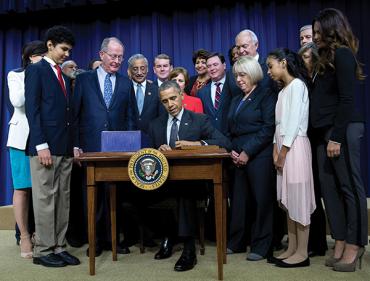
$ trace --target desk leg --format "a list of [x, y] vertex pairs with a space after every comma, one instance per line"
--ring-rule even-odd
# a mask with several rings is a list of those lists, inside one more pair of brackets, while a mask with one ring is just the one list
[[88, 185], [87, 188], [87, 192], [88, 214], [88, 229], [89, 251], [89, 263], [90, 275], [95, 275], [95, 248], [96, 242], [95, 244], [96, 234], [96, 217], [95, 219], [96, 213], [96, 186], [94, 185]]
[[116, 245], [117, 247], [116, 236], [116, 185], [115, 183], [111, 183], [109, 184], [110, 196], [110, 209], [111, 225], [111, 229], [112, 249], [112, 259], [113, 261], [117, 261], [117, 250]]
[[214, 186], [215, 208], [216, 237], [217, 245], [217, 252], [218, 274], [218, 280], [223, 280], [223, 247], [224, 249], [223, 240], [223, 192], [222, 185], [219, 183], [215, 183]]

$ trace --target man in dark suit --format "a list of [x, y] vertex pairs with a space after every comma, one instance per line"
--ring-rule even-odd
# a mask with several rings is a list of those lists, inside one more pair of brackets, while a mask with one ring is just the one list
[[[129, 79], [119, 74], [118, 71], [123, 60], [124, 51], [124, 47], [122, 43], [118, 38], [112, 37], [103, 39], [100, 52], [99, 52], [102, 63], [96, 70], [85, 72], [77, 76], [75, 85], [74, 100], [77, 124], [74, 153], [76, 157], [82, 152], [95, 152], [101, 150], [101, 132], [110, 130], [115, 131], [121, 131], [131, 129], [133, 121], [131, 111], [130, 91], [131, 83]], [[108, 193], [104, 188], [100, 188], [98, 196], [98, 215], [97, 222], [98, 226], [96, 252], [97, 257], [101, 253], [104, 247], [110, 248], [109, 221], [109, 214], [107, 206], [107, 199]], [[128, 252], [128, 249], [124, 249], [123, 253]]]
[[170, 56], [166, 54], [160, 54], [155, 57], [154, 62], [153, 70], [155, 75], [157, 76], [157, 78], [154, 82], [155, 85], [159, 87], [163, 82], [168, 80], [169, 75], [173, 68], [173, 67]]
[[198, 96], [202, 101], [205, 114], [209, 116], [213, 126], [222, 133], [226, 135], [227, 133], [227, 118], [230, 104], [232, 96], [229, 86], [229, 79], [231, 78], [226, 75], [226, 65], [224, 56], [220, 53], [211, 53], [207, 59], [207, 66], [211, 82], [199, 90]]
[[[158, 94], [158, 86], [147, 79], [148, 69], [148, 60], [143, 54], [135, 54], [128, 59], [128, 75], [131, 79], [130, 97], [132, 101], [133, 125], [133, 129], [140, 130], [143, 134], [147, 135], [149, 123], [160, 115], [165, 113], [164, 108], [160, 102]], [[147, 206], [151, 200], [151, 195], [136, 188], [126, 188], [120, 191], [123, 195], [124, 217], [123, 224], [124, 240], [119, 244], [123, 247], [130, 246], [136, 242], [138, 237], [138, 226], [142, 226], [145, 246], [153, 247], [157, 245], [151, 238], [154, 236], [153, 230], [149, 228], [148, 220], [155, 218], [153, 213], [149, 219], [147, 215]], [[128, 187], [134, 187], [130, 183]], [[144, 218], [146, 222], [144, 224]]]
[[158, 94], [158, 86], [151, 82], [147, 80], [148, 68], [148, 61], [146, 57], [141, 54], [135, 54], [128, 59], [128, 74], [132, 81], [131, 86], [131, 98], [134, 102], [133, 103], [134, 105], [132, 109], [134, 121], [134, 129], [138, 129], [147, 134], [148, 127], [150, 122], [161, 114], [165, 112], [164, 108], [160, 102]]
[[258, 38], [252, 30], [246, 29], [239, 32], [235, 38], [235, 44], [238, 50], [238, 57], [247, 56], [251, 56], [258, 61], [262, 69], [264, 76], [263, 80], [259, 83], [263, 88], [264, 86], [269, 87], [274, 91], [276, 91], [275, 88], [276, 87], [273, 82], [267, 74], [267, 66], [264, 58], [261, 57], [258, 52], [259, 43]]
[[49, 267], [60, 267], [68, 265], [76, 265], [80, 263], [78, 259], [65, 251], [66, 245], [65, 235], [68, 227], [69, 209], [70, 178], [73, 159], [72, 115], [70, 81], [68, 77], [63, 75], [59, 65], [68, 57], [74, 43], [74, 37], [70, 30], [62, 26], [55, 26], [46, 31], [45, 42], [48, 52], [41, 61], [28, 67], [25, 74], [25, 108], [30, 130], [27, 147], [27, 151], [30, 156], [30, 162], [32, 181], [32, 192], [36, 231], [33, 263]]
[[[183, 108], [181, 90], [175, 81], [165, 81], [159, 88], [159, 95], [161, 102], [168, 113], [160, 116], [151, 123], [149, 127], [149, 134], [153, 147], [157, 148], [161, 151], [166, 151], [181, 147], [185, 145], [218, 145], [226, 148], [230, 148], [230, 144], [229, 140], [214, 128], [206, 115], [194, 113]], [[175, 265], [175, 271], [184, 271], [192, 269], [196, 263], [195, 242], [194, 238], [195, 236], [196, 209], [195, 200], [182, 196], [179, 200], [179, 231], [178, 235], [184, 239], [184, 248], [180, 258]]]

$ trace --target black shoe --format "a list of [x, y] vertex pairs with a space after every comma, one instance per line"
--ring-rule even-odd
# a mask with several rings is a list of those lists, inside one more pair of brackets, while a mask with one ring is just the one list
[[188, 251], [184, 250], [181, 255], [179, 259], [176, 263], [174, 269], [176, 271], [184, 271], [191, 270], [196, 265], [197, 261], [195, 251]]
[[117, 248], [116, 249], [118, 254], [130, 254], [130, 249], [128, 247], [124, 246], [122, 247], [121, 245], [117, 245]]
[[68, 243], [71, 247], [78, 248], [82, 247], [85, 243], [82, 241], [78, 239], [74, 238], [66, 238]]
[[308, 258], [303, 261], [298, 263], [290, 264], [283, 261], [285, 260], [281, 260], [279, 261], [275, 264], [277, 267], [288, 268], [305, 267], [306, 267], [310, 265], [310, 261], [309, 258]]
[[[101, 247], [98, 243], [95, 247], [95, 257], [97, 257], [101, 255], [103, 250], [102, 245]], [[89, 247], [86, 251], [86, 254], [89, 258]]]
[[282, 259], [277, 258], [273, 256], [268, 256], [267, 259], [267, 263], [275, 264], [283, 260], [284, 260], [284, 258]]
[[325, 256], [326, 252], [325, 254], [325, 251], [319, 251], [311, 250], [308, 252], [308, 256], [310, 257], [321, 256]]
[[72, 255], [66, 251], [64, 251], [57, 254], [56, 255], [63, 260], [63, 261], [69, 265], [78, 265], [80, 264], [80, 260]]
[[158, 260], [163, 259], [165, 259], [171, 257], [172, 255], [173, 246], [171, 240], [167, 238], [165, 238], [161, 243], [161, 245], [159, 251], [156, 253], [154, 258]]
[[42, 265], [46, 267], [63, 267], [67, 265], [67, 263], [62, 259], [60, 257], [53, 253], [52, 253], [45, 256], [39, 257], [34, 257], [33, 259], [33, 263]]

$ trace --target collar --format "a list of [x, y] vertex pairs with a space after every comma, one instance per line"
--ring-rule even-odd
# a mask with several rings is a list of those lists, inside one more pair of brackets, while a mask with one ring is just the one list
[[[180, 121], [181, 124], [181, 120], [184, 112], [184, 107], [182, 107], [182, 109], [177, 116], [175, 116], [176, 119]], [[168, 114], [169, 118], [169, 120], [170, 120], [172, 121], [174, 117], [172, 115]]]
[[50, 58], [46, 56], [45, 56], [42, 58], [50, 64], [50, 65], [54, 67], [56, 64], [57, 63]]
[[[140, 83], [143, 88], [146, 88], [146, 80], [145, 80], [141, 83]], [[132, 81], [134, 86], [137, 87], [138, 84], [139, 83], [133, 80]]]
[[221, 83], [223, 86], [225, 83], [226, 77], [226, 73], [223, 78], [218, 81], [212, 81], [212, 85], [215, 86], [216, 86], [216, 83]]
[[259, 54], [258, 52], [254, 58], [256, 61], [259, 61]]
[[[109, 72], [106, 72], [100, 65], [97, 69], [97, 72], [101, 75], [105, 77], [108, 73]], [[116, 73], [110, 73], [111, 78], [112, 77], [115, 77]]]

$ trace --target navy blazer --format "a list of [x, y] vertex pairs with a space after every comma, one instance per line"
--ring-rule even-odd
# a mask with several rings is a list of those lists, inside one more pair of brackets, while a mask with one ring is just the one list
[[230, 77], [226, 75], [225, 83], [224, 83], [221, 94], [221, 98], [218, 110], [215, 109], [211, 97], [211, 88], [212, 82], [206, 85], [198, 91], [198, 96], [202, 101], [205, 114], [209, 116], [212, 124], [215, 128], [225, 135], [227, 134], [227, 118], [229, 110], [230, 103], [232, 98], [232, 94], [229, 85], [229, 81]]
[[[229, 150], [231, 147], [231, 143], [226, 137], [213, 127], [207, 115], [195, 113], [184, 109], [184, 112], [182, 116], [178, 134], [180, 140], [193, 141], [198, 141], [203, 140], [210, 145], [217, 145], [225, 148]], [[158, 149], [162, 144], [167, 144], [167, 130], [168, 114], [163, 114], [152, 122], [149, 126], [149, 135], [151, 142], [151, 147]]]
[[258, 85], [250, 95], [242, 104], [237, 112], [237, 107], [244, 96], [240, 96], [234, 97], [231, 103], [228, 118], [229, 137], [232, 143], [233, 150], [239, 153], [244, 150], [248, 156], [252, 158], [257, 157], [272, 157], [273, 139], [275, 128], [275, 107], [277, 99], [277, 96], [268, 89], [262, 86]]
[[69, 78], [63, 74], [64, 79], [67, 92], [67, 96], [65, 96], [57, 78], [51, 66], [46, 60], [42, 59], [40, 62], [27, 66], [25, 74], [25, 108], [30, 130], [26, 149], [29, 155], [33, 156], [37, 155], [36, 146], [44, 143], [48, 144], [51, 154], [59, 156], [73, 155], [73, 129], [71, 128], [73, 123], [73, 114], [71, 104], [72, 97], [71, 88], [71, 82]]
[[143, 131], [143, 132], [147, 133], [149, 124], [152, 120], [156, 118], [160, 115], [166, 113], [165, 109], [161, 103], [159, 98], [158, 91], [158, 86], [153, 83], [147, 81], [146, 86], [145, 95], [142, 113], [140, 115], [139, 113], [137, 105], [134, 87], [131, 81], [131, 98], [134, 104], [132, 108], [133, 115], [134, 121], [134, 129]]
[[76, 133], [74, 145], [80, 148], [85, 152], [96, 152], [101, 150], [101, 131], [116, 131], [131, 130], [133, 127], [133, 115], [131, 109], [133, 105], [130, 97], [131, 81], [127, 78], [117, 73], [115, 87], [109, 107], [106, 106], [100, 87], [97, 73], [97, 69], [79, 74], [76, 79], [74, 97], [75, 116], [76, 128]]

